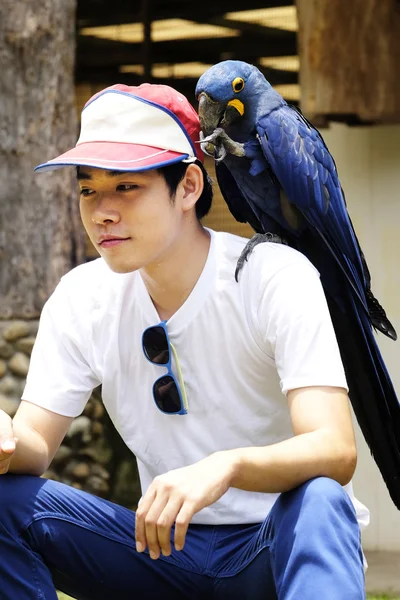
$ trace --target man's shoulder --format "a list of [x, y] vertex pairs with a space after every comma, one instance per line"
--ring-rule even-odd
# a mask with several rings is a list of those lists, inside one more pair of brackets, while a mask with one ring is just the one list
[[64, 290], [75, 295], [90, 294], [88, 293], [95, 292], [100, 287], [107, 287], [106, 283], [112, 279], [113, 273], [107, 266], [103, 259], [99, 258], [88, 262], [78, 265], [62, 276], [60, 283], [60, 287]]
[[247, 272], [243, 282], [246, 289], [257, 298], [259, 294], [263, 295], [266, 293], [273, 294], [277, 293], [281, 294], [283, 289], [289, 295], [297, 294], [299, 286], [307, 286], [314, 281], [319, 280], [319, 272], [304, 254], [285, 244], [273, 242], [265, 242], [256, 246], [247, 264]]
[[53, 300], [65, 301], [79, 310], [79, 312], [92, 310], [99, 303], [105, 306], [114, 300], [121, 290], [131, 281], [133, 274], [121, 274], [113, 272], [101, 257], [89, 262], [76, 266], [62, 277], [53, 295]]
[[72, 285], [80, 281], [90, 283], [98, 280], [103, 277], [109, 277], [113, 275], [113, 273], [102, 258], [98, 258], [79, 265], [73, 268], [62, 277], [62, 281], [69, 285]]
[[290, 267], [298, 268], [296, 267], [308, 266], [317, 272], [315, 268], [306, 256], [297, 250], [283, 243], [273, 242], [267, 242], [259, 243], [254, 249], [252, 253], [250, 268], [259, 272], [265, 272], [271, 276], [281, 270]]
[[225, 252], [229, 252], [234, 253], [239, 255], [246, 244], [250, 240], [247, 238], [239, 235], [224, 231], [209, 230], [215, 238], [216, 244], [220, 251]]
[[[268, 279], [278, 272], [289, 267], [308, 266], [317, 272], [315, 268], [305, 255], [285, 244], [267, 241], [257, 244], [249, 255], [243, 267], [243, 271], [251, 277], [255, 276], [257, 280], [264, 279]], [[220, 256], [224, 256], [226, 260], [236, 263], [250, 239], [248, 238], [225, 232], [214, 232], [219, 250]]]

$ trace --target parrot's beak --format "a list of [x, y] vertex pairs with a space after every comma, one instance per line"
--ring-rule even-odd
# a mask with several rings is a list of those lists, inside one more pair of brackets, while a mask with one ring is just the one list
[[206, 137], [209, 135], [218, 127], [225, 128], [242, 116], [244, 113], [244, 105], [240, 100], [236, 99], [232, 100], [226, 104], [214, 101], [209, 95], [203, 92], [199, 96], [199, 107], [198, 111], [200, 120], [201, 129]]
[[243, 116], [244, 112], [244, 106], [242, 102], [237, 99], [229, 101], [226, 107], [223, 118], [220, 124], [224, 129], [239, 118]]
[[204, 92], [203, 92], [198, 96], [199, 104], [198, 112], [200, 121], [200, 126], [205, 136], [210, 135], [219, 125], [225, 109], [225, 105], [221, 103], [211, 100], [213, 99]]

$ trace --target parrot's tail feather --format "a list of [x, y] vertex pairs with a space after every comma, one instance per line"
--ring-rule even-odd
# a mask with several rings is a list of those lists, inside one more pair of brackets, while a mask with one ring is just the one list
[[349, 294], [349, 302], [344, 311], [326, 295], [345, 369], [349, 388], [349, 397], [362, 432], [385, 482], [394, 504], [400, 509], [400, 405], [374, 336], [368, 317], [356, 299]]
[[[354, 283], [354, 276], [351, 272], [351, 261], [345, 261], [343, 256], [341, 257], [334, 245], [329, 242], [322, 232], [317, 229], [316, 230], [323, 239], [337, 263], [339, 267], [343, 272], [369, 317], [370, 323], [379, 331], [393, 340], [397, 340], [397, 333], [387, 317], [385, 311], [373, 294], [370, 287], [371, 283], [371, 277], [364, 256], [360, 247], [359, 247], [364, 277], [367, 288], [362, 292], [359, 291]], [[365, 302], [363, 302], [362, 294], [365, 294]]]
[[373, 294], [369, 289], [366, 293], [367, 304], [372, 325], [379, 331], [395, 341], [397, 340], [397, 334], [393, 326], [387, 317], [385, 311]]

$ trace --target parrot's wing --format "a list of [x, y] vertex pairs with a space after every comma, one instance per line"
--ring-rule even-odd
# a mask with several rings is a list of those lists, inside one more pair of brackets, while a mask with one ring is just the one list
[[289, 200], [305, 217], [313, 229], [317, 231], [337, 261], [363, 305], [366, 309], [365, 292], [367, 284], [362, 262], [359, 244], [349, 217], [334, 161], [318, 131], [296, 111], [288, 106], [284, 106], [260, 119], [257, 124], [257, 132], [263, 152], [273, 171]]
[[249, 189], [248, 167], [243, 168], [243, 160], [236, 157], [226, 157], [231, 169], [223, 162], [217, 163], [215, 168], [218, 184], [223, 197], [231, 213], [236, 220], [243, 223], [249, 223], [252, 228], [258, 233], [269, 232], [281, 235], [281, 228], [274, 219], [265, 213], [261, 196], [258, 202], [249, 202], [249, 191], [252, 198], [260, 196], [260, 192], [255, 181], [251, 189]]
[[244, 223], [248, 221], [248, 216], [246, 208], [246, 203], [234, 179], [226, 165], [222, 162], [216, 163], [215, 168], [218, 184], [223, 197], [233, 217], [239, 222]]

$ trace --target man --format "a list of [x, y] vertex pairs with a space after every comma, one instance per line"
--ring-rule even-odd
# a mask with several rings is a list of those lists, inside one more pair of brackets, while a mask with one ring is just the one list
[[[2, 599], [55, 598], [53, 582], [72, 595], [83, 599], [138, 598], [190, 599], [211, 598], [358, 600], [365, 597], [359, 523], [367, 517], [352, 495], [350, 480], [355, 469], [356, 452], [344, 373], [318, 274], [305, 257], [285, 245], [259, 244], [236, 282], [233, 271], [246, 239], [205, 229], [200, 221], [211, 205], [211, 190], [203, 167], [197, 114], [184, 97], [167, 86], [143, 85], [132, 89], [118, 84], [95, 95], [83, 109], [81, 135], [75, 148], [37, 168], [43, 170], [70, 165], [77, 167], [83, 225], [102, 258], [79, 267], [64, 276], [43, 310], [27, 382], [19, 409], [13, 421], [1, 414], [2, 446], [0, 488], [0, 540], [3, 550], [0, 571]], [[74, 418], [81, 413], [94, 387], [101, 383], [104, 403], [119, 433], [137, 458], [143, 494], [136, 513], [72, 488], [38, 477], [46, 470]]]

